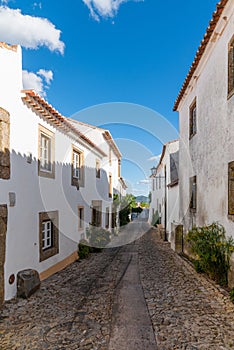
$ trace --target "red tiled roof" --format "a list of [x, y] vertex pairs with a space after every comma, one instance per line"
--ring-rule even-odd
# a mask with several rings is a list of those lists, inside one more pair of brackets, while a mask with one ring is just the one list
[[77, 137], [88, 143], [91, 147], [95, 149], [101, 154], [106, 157], [107, 155], [96, 145], [88, 138], [78, 130], [68, 121], [66, 117], [62, 116], [59, 112], [43, 98], [34, 91], [32, 90], [23, 90], [22, 92], [26, 95], [22, 99], [34, 112], [38, 113], [48, 121], [54, 125], [54, 126], [59, 128], [66, 132], [72, 131]]
[[0, 42], [0, 47], [3, 48], [14, 51], [17, 51], [17, 47], [19, 46], [15, 45], [9, 45], [4, 42]]
[[113, 150], [117, 157], [120, 159], [122, 156], [112, 137], [109, 131], [107, 130], [105, 130], [103, 134], [103, 135], [105, 139], [109, 144], [110, 146]]
[[206, 32], [197, 51], [196, 55], [193, 62], [191, 66], [188, 74], [185, 80], [177, 98], [175, 102], [173, 110], [176, 111], [183, 96], [198, 65], [203, 55], [212, 35], [221, 16], [225, 7], [229, 0], [222, 0], [216, 5], [216, 10], [213, 14], [213, 16], [210, 22]]
[[74, 124], [85, 126], [88, 128], [89, 128], [100, 131], [103, 135], [104, 138], [112, 148], [114, 152], [118, 158], [121, 158], [122, 156], [111, 134], [108, 130], [102, 128], [89, 124], [79, 121], [70, 118], [66, 118], [72, 123], [76, 123]]

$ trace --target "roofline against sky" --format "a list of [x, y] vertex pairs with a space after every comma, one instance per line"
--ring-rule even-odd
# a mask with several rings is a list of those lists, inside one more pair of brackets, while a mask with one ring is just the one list
[[193, 76], [193, 75], [197, 68], [202, 58], [208, 44], [217, 25], [225, 7], [229, 0], [221, 0], [216, 6], [216, 11], [214, 12], [211, 20], [205, 34], [197, 51], [193, 62], [183, 84], [178, 96], [175, 102], [173, 109], [173, 111], [177, 111], [178, 107]]

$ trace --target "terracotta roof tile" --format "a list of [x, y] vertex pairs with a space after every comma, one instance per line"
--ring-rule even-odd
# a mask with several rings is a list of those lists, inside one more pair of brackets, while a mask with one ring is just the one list
[[0, 47], [3, 48], [14, 51], [16, 52], [18, 47], [18, 45], [9, 45], [4, 42], [0, 42]]
[[106, 157], [107, 155], [96, 145], [87, 137], [77, 129], [68, 121], [66, 117], [63, 116], [46, 101], [42, 97], [32, 90], [22, 90], [25, 96], [21, 98], [31, 109], [35, 111], [41, 115], [50, 122], [66, 132], [73, 132], [76, 136], [84, 141], [89, 144], [92, 148], [96, 149], [99, 153]]
[[212, 35], [221, 16], [225, 7], [229, 0], [222, 0], [216, 5], [216, 10], [213, 14], [212, 20], [209, 23], [209, 25], [202, 41], [199, 47], [193, 62], [191, 66], [188, 74], [184, 82], [177, 98], [175, 102], [173, 110], [176, 111], [178, 108], [179, 104], [181, 101], [187, 88], [194, 73], [203, 55]]

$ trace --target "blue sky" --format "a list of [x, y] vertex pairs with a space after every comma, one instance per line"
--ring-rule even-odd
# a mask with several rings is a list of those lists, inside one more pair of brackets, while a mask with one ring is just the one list
[[[217, 0], [182, 0], [178, 1], [168, 0], [123, 1], [119, 0], [43, 0], [39, 1], [23, 0], [1, 1], [0, 16], [0, 41], [23, 45], [23, 60], [24, 76], [26, 87], [37, 87], [49, 102], [65, 116], [72, 117], [97, 125], [101, 125], [110, 130], [123, 155], [122, 175], [126, 178], [131, 192], [135, 194], [147, 194], [149, 190], [146, 181], [150, 169], [157, 160], [149, 160], [161, 153], [162, 143], [177, 138], [178, 122], [177, 113], [172, 112], [173, 104], [194, 57], [216, 5]], [[36, 17], [47, 19], [37, 23]], [[134, 109], [131, 104], [136, 104]], [[12, 12], [18, 8], [18, 12]]]

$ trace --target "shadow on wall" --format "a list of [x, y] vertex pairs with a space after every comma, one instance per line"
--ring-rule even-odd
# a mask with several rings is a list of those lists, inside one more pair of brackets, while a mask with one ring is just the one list
[[[54, 210], [59, 210], [66, 220], [76, 223], [75, 226], [77, 229], [78, 206], [86, 208], [90, 208], [90, 212], [85, 214], [84, 220], [87, 225], [91, 222], [91, 217], [92, 201], [99, 200], [102, 204], [103, 215], [106, 211], [106, 207], [110, 207], [112, 203], [112, 197], [109, 196], [109, 179], [107, 173], [102, 168], [100, 178], [96, 178], [96, 168], [85, 166], [81, 169], [83, 173], [82, 185], [79, 185], [79, 179], [73, 186], [72, 175], [73, 171], [71, 163], [52, 163], [50, 169], [54, 168], [54, 174], [53, 178], [48, 170], [48, 178], [45, 170], [42, 177], [38, 175], [40, 171], [38, 159], [32, 157], [31, 153], [22, 155], [14, 151], [10, 154], [9, 150], [0, 153], [0, 204], [7, 204], [16, 210], [16, 214], [15, 221], [19, 216], [25, 220], [32, 220], [32, 217], [38, 216], [38, 212], [46, 212]], [[69, 227], [62, 229], [62, 233], [74, 240], [74, 229], [69, 232]]]

